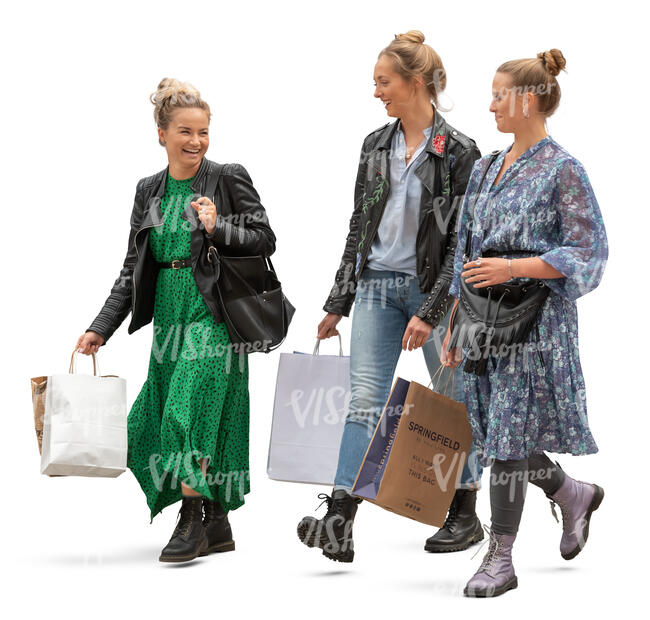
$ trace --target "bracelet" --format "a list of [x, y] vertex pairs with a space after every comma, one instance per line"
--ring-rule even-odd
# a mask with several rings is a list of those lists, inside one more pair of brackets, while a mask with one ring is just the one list
[[511, 259], [508, 259], [508, 268], [511, 279], [512, 278], [514, 277], [512, 273], [511, 264]]

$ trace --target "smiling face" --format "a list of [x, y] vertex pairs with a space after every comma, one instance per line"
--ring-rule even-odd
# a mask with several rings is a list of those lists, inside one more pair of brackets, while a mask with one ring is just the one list
[[378, 60], [375, 66], [374, 73], [375, 90], [374, 96], [383, 102], [388, 116], [393, 117], [403, 117], [406, 111], [416, 103], [417, 99], [418, 84], [416, 80], [408, 81], [395, 71], [393, 61], [387, 55], [382, 55]]
[[209, 123], [208, 114], [200, 108], [180, 108], [175, 111], [167, 129], [157, 128], [160, 139], [164, 141], [171, 167], [181, 170], [190, 170], [197, 169], [209, 146]]
[[529, 121], [524, 115], [524, 95], [527, 99], [529, 118], [533, 116], [534, 98], [533, 93], [518, 94], [512, 84], [512, 78], [509, 73], [497, 72], [493, 80], [492, 87], [492, 100], [489, 109], [494, 115], [498, 130], [505, 133], [511, 133], [516, 132]]

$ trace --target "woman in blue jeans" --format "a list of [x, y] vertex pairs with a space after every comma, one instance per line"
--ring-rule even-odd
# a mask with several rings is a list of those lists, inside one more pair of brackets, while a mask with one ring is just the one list
[[[437, 110], [438, 94], [445, 88], [446, 76], [440, 56], [425, 43], [422, 32], [412, 31], [395, 37], [391, 44], [381, 51], [374, 69], [375, 97], [381, 100], [389, 116], [398, 119], [366, 136], [362, 148], [355, 190], [355, 203], [343, 257], [330, 295], [323, 309], [328, 313], [318, 326], [318, 339], [338, 335], [336, 324], [354, 308], [351, 341], [351, 400], [340, 448], [338, 466], [332, 495], [320, 494], [328, 504], [324, 518], [304, 517], [298, 525], [298, 537], [307, 546], [320, 548], [328, 559], [345, 562], [353, 561], [352, 525], [360, 499], [351, 495], [352, 486], [391, 389], [395, 370], [401, 351], [422, 348], [429, 373], [433, 375], [440, 366], [441, 344], [447, 329], [452, 299], [449, 295], [456, 241], [455, 222], [473, 164], [481, 156], [475, 142], [449, 125]], [[432, 551], [454, 551], [464, 549], [483, 538], [482, 528], [475, 512], [475, 500], [482, 470], [472, 449], [468, 458], [445, 524], [426, 544], [425, 549]], [[453, 399], [463, 401], [462, 370], [455, 370]]]

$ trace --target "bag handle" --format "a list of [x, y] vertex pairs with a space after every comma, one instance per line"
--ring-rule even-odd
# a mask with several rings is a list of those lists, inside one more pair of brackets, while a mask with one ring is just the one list
[[[70, 361], [69, 370], [69, 374], [76, 374], [74, 366], [75, 354], [79, 353], [75, 347], [72, 353]], [[99, 366], [96, 358], [96, 354], [92, 351], [93, 367], [93, 375], [98, 377], [99, 373]]]
[[475, 206], [479, 196], [486, 176], [489, 169], [500, 153], [501, 151], [497, 149], [490, 154], [490, 159], [486, 168], [483, 173], [474, 199], [468, 221], [468, 228], [465, 247], [464, 257], [464, 262], [468, 262], [471, 254], [471, 234], [473, 227]]
[[[427, 388], [431, 387], [432, 390], [447, 396], [447, 388], [451, 379], [451, 390], [450, 394], [453, 395], [454, 386], [455, 378], [454, 368], [449, 367], [451, 371], [448, 377], [443, 386], [442, 390], [441, 392], [438, 388], [443, 373], [443, 369], [448, 367], [441, 364], [438, 369], [431, 378]], [[431, 384], [435, 381], [435, 385]]]
[[[312, 355], [319, 355], [319, 351], [320, 343], [322, 339], [318, 338], [317, 337], [315, 346]], [[338, 333], [339, 345], [339, 356], [343, 356], [342, 341], [340, 333]]]

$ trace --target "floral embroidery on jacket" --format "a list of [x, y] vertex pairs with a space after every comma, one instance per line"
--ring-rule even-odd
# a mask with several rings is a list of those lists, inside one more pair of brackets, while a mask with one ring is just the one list
[[433, 138], [433, 145], [436, 153], [441, 154], [444, 150], [445, 143], [446, 139], [446, 135], [438, 134]]

